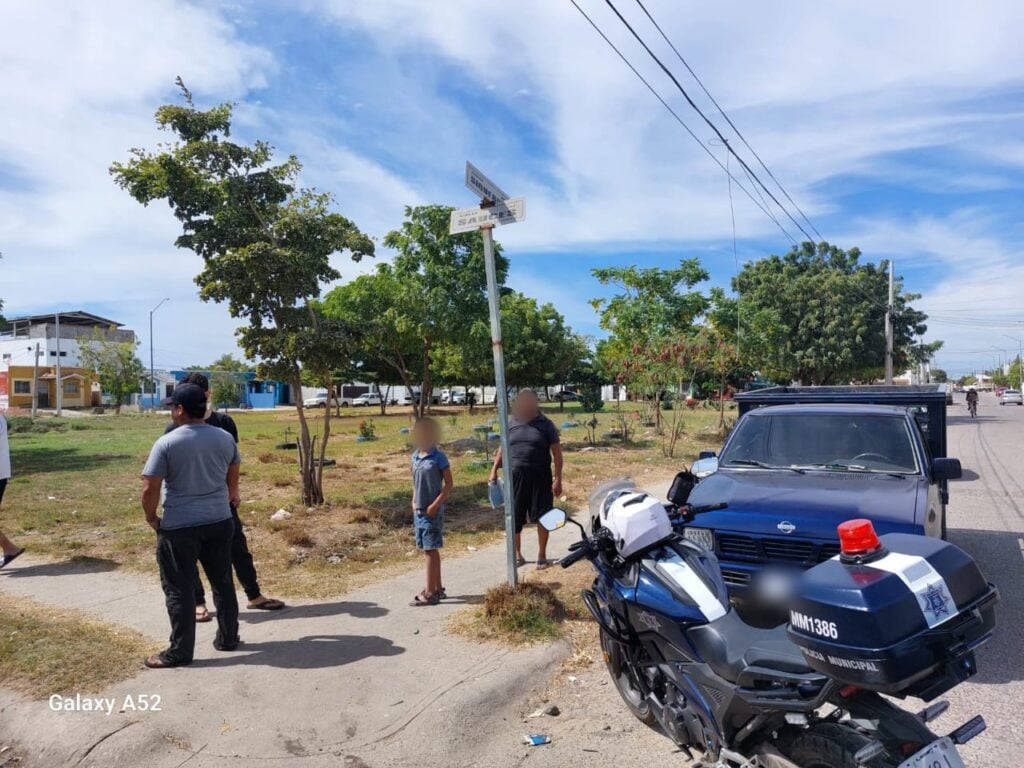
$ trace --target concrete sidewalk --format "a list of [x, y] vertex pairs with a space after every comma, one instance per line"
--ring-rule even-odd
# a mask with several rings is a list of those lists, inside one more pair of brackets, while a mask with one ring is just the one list
[[[293, 605], [275, 614], [242, 610], [242, 646], [236, 653], [219, 653], [211, 647], [216, 624], [199, 624], [195, 662], [189, 667], [157, 671], [141, 669], [139, 675], [101, 694], [117, 701], [113, 714], [52, 712], [47, 701], [31, 701], [0, 689], [0, 741], [17, 744], [30, 766], [150, 766], [157, 768], [269, 765], [279, 766], [338, 765], [350, 766], [473, 765], [479, 757], [480, 740], [508, 730], [509, 745], [515, 744], [523, 731], [515, 718], [532, 692], [543, 687], [568, 648], [562, 643], [516, 651], [465, 642], [442, 633], [445, 619], [504, 578], [504, 543], [445, 562], [445, 583], [452, 598], [440, 607], [412, 608], [407, 603], [423, 585], [419, 570], [357, 591], [337, 601]], [[169, 630], [158, 577], [58, 563], [33, 562], [27, 555], [0, 573], [0, 591], [85, 611], [107, 621], [124, 623], [159, 642], [165, 641]], [[160, 696], [160, 712], [118, 712], [126, 696]]]

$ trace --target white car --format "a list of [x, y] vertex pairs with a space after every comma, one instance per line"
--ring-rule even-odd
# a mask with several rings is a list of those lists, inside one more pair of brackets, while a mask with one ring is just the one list
[[1000, 396], [1000, 405], [1012, 404], [1013, 405], [1024, 406], [1024, 398], [1021, 391], [1016, 389], [1005, 389]]
[[369, 392], [361, 395], [352, 402], [354, 407], [380, 405], [383, 400], [379, 392]]
[[[303, 406], [306, 408], [326, 408], [328, 400], [328, 395], [326, 391], [324, 391], [316, 394], [312, 397], [303, 400]], [[332, 400], [332, 407], [336, 405], [336, 401]]]

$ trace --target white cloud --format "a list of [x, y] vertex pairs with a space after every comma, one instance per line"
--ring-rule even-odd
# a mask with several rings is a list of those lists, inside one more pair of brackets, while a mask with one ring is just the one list
[[[237, 125], [251, 135], [272, 136], [282, 152], [296, 152], [305, 163], [304, 179], [336, 194], [341, 210], [377, 237], [400, 222], [402, 205], [425, 201], [470, 202], [460, 183], [461, 163], [470, 157], [512, 192], [528, 196], [528, 223], [501, 230], [507, 249], [597, 252], [728, 240], [732, 233], [724, 177], [567, 2], [525, 0], [521, 3], [304, 0], [310, 25], [326, 20], [339, 26], [339, 53], [359, 83], [345, 93], [327, 74], [311, 83], [299, 113], [283, 108], [262, 90], [305, 52], [285, 39], [270, 52], [245, 40], [262, 22], [259, 5], [204, 4], [168, 0], [30, 3], [0, 0], [0, 92], [8, 119], [0, 121], [0, 275], [8, 312], [97, 304], [144, 332], [148, 309], [166, 294], [187, 338], [166, 347], [167, 364], [210, 359], [233, 346], [233, 323], [221, 307], [198, 307], [192, 280], [199, 262], [171, 246], [178, 225], [162, 204], [144, 209], [111, 183], [106, 168], [131, 146], [154, 146], [153, 107], [174, 96], [172, 81], [179, 73], [204, 101], [238, 100]], [[964, 260], [1015, 269], [1024, 258], [990, 211], [922, 211], [910, 221], [878, 214], [863, 220], [844, 218], [848, 203], [828, 185], [849, 175], [924, 190], [1019, 191], [1024, 143], [1005, 136], [1019, 131], [1024, 117], [1005, 106], [1024, 84], [1023, 3], [997, 0], [978, 7], [952, 2], [854, 3], [689, 4], [652, 0], [648, 5], [721, 103], [828, 239], [859, 244], [871, 258], [895, 254], [911, 263], [942, 262], [948, 274], [925, 297], [928, 302], [976, 301], [988, 294]], [[599, 1], [582, 3], [678, 110], [702, 140], [712, 138]], [[786, 246], [773, 225], [737, 190], [738, 235]], [[570, 291], [513, 268], [513, 284], [574, 308], [566, 314], [589, 312]], [[933, 169], [891, 155], [920, 148], [955, 154], [964, 171], [950, 181]], [[683, 69], [629, 3], [619, 3], [675, 71]], [[483, 113], [475, 98], [498, 99], [515, 121]], [[343, 262], [338, 265], [348, 277], [372, 267]], [[479, 89], [464, 102], [455, 94], [467, 82]], [[344, 49], [368, 40], [375, 56]], [[685, 81], [701, 104], [709, 106], [693, 82]]]

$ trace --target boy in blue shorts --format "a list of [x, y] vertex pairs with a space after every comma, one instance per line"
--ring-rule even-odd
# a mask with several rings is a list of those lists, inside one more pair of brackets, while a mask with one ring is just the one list
[[413, 489], [412, 505], [416, 545], [424, 553], [426, 560], [426, 585], [424, 590], [413, 599], [411, 606], [437, 605], [444, 595], [441, 578], [440, 550], [443, 545], [444, 502], [449, 498], [453, 485], [453, 480], [449, 462], [446, 456], [439, 448], [440, 429], [438, 423], [430, 418], [424, 418], [416, 422], [412, 430], [412, 440], [415, 448], [411, 458]]

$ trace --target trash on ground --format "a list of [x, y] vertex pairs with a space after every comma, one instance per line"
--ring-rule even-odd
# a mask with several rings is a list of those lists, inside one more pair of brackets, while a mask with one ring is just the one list
[[524, 736], [524, 743], [530, 746], [537, 746], [551, 743], [551, 739], [549, 736], [541, 734], [533, 734]]
[[289, 519], [292, 517], [291, 513], [286, 510], [282, 508], [273, 513], [270, 518], [271, 521], [281, 521]]

